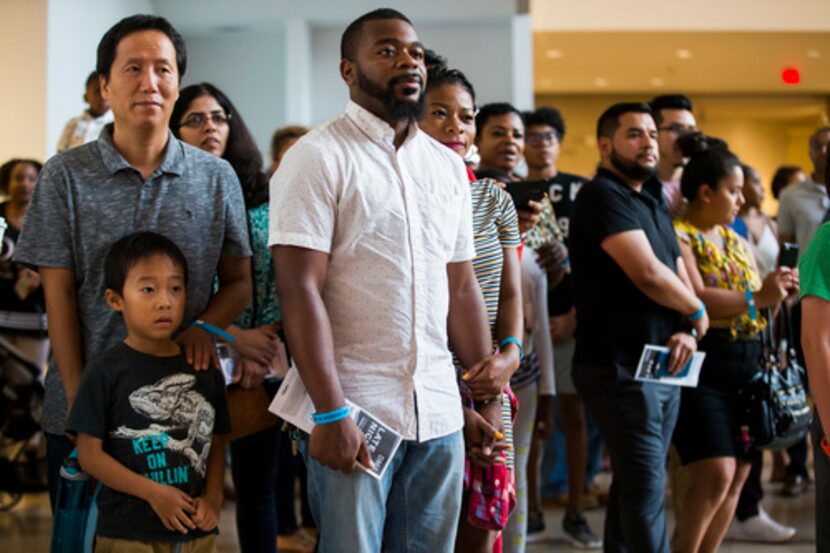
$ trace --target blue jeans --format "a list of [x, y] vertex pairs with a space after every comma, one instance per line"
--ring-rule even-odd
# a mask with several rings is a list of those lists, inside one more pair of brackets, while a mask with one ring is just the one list
[[311, 511], [321, 533], [317, 553], [376, 553], [382, 550], [388, 553], [453, 553], [462, 497], [464, 463], [464, 447], [462, 430], [450, 435], [421, 443], [404, 440], [381, 479], [376, 479], [359, 470], [347, 475], [324, 467], [308, 456], [308, 435], [299, 433], [298, 445], [308, 468], [308, 491]]

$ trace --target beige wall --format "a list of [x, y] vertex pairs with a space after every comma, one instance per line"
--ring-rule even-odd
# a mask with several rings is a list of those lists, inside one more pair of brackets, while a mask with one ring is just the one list
[[0, 72], [3, 76], [3, 85], [0, 89], [0, 103], [3, 107], [3, 121], [0, 134], [0, 164], [11, 157], [31, 157], [44, 160], [47, 144], [46, 131], [47, 109], [47, 61], [46, 57], [47, 35], [47, 14], [48, 6], [46, 0], [2, 0], [0, 4], [0, 21], [4, 22], [0, 38]]
[[623, 3], [606, 0], [529, 0], [534, 31], [543, 30], [676, 30], [713, 31], [718, 30], [815, 31], [830, 30], [830, 2], [823, 0], [700, 0], [686, 3], [662, 0], [627, 0]]
[[[742, 160], [759, 171], [767, 188], [777, 167], [783, 164], [801, 165], [809, 174], [810, 166], [807, 145], [808, 137], [817, 126], [827, 123], [828, 97], [821, 96], [757, 97], [692, 96], [699, 126], [708, 134], [724, 139]], [[552, 105], [560, 109], [566, 122], [567, 132], [561, 151], [559, 166], [561, 170], [591, 176], [598, 162], [595, 136], [596, 120], [605, 108], [618, 101], [643, 101], [643, 96], [580, 95], [536, 96], [536, 106]], [[769, 193], [764, 208], [770, 213], [776, 213], [776, 206]]]

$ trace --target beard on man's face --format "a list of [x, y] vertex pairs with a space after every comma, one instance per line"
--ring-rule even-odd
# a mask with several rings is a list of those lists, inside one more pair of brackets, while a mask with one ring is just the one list
[[636, 159], [632, 161], [624, 159], [618, 155], [617, 151], [612, 148], [610, 160], [611, 164], [618, 172], [627, 178], [639, 182], [644, 182], [652, 177], [656, 174], [657, 167], [656, 163], [652, 166], [639, 164]]
[[[357, 81], [359, 88], [372, 97], [380, 101], [386, 107], [387, 113], [393, 121], [416, 120], [420, 119], [424, 108], [425, 98], [423, 88], [421, 90], [417, 100], [400, 100], [396, 98], [394, 88], [397, 83], [406, 78], [410, 78], [412, 75], [405, 75], [394, 78], [389, 81], [388, 85], [385, 89], [371, 80], [367, 77], [357, 67], [356, 72]], [[419, 78], [421, 81], [421, 86], [423, 87], [423, 79]]]

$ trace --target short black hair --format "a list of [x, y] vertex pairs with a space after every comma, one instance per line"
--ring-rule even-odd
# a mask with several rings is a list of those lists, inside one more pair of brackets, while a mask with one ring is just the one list
[[622, 115], [628, 113], [642, 113], [651, 115], [653, 118], [653, 112], [647, 103], [618, 103], [611, 106], [605, 110], [599, 118], [597, 124], [597, 138], [603, 137], [612, 138], [614, 134], [620, 126], [619, 120]]
[[185, 73], [187, 62], [187, 54], [184, 40], [178, 31], [165, 18], [153, 15], [139, 14], [122, 19], [106, 32], [99, 43], [97, 51], [96, 71], [109, 82], [111, 68], [116, 56], [117, 47], [121, 40], [132, 33], [148, 30], [155, 30], [164, 33], [171, 41], [175, 49], [179, 80], [180, 82]]
[[830, 132], [830, 127], [825, 126], [817, 129], [812, 133], [809, 139], [809, 143], [810, 151], [815, 151], [819, 149], [820, 145], [819, 140], [819, 136], [825, 133]]
[[356, 56], [357, 48], [359, 40], [364, 24], [369, 21], [395, 19], [404, 21], [412, 26], [412, 22], [405, 15], [398, 11], [390, 8], [380, 8], [367, 13], [361, 16], [349, 24], [343, 33], [341, 39], [341, 59], [354, 61]]
[[88, 76], [85, 83], [85, 91], [91, 84], [95, 83], [97, 85], [99, 81], [99, 75], [98, 71], [92, 71]]
[[425, 48], [424, 51], [424, 61], [425, 65], [428, 70], [434, 67], [447, 68], [447, 58], [438, 53], [431, 49]]
[[12, 173], [15, 167], [20, 164], [29, 164], [35, 167], [37, 173], [40, 173], [43, 164], [34, 159], [22, 158], [13, 158], [0, 166], [0, 193], [4, 194], [8, 194]]
[[481, 135], [485, 125], [490, 118], [505, 115], [511, 113], [515, 113], [522, 120], [522, 115], [520, 111], [511, 104], [504, 102], [499, 102], [497, 103], [490, 103], [482, 106], [477, 114], [475, 119], [477, 136]]
[[654, 98], [649, 102], [653, 116], [657, 125], [661, 125], [663, 121], [662, 112], [663, 109], [679, 109], [693, 112], [693, 105], [691, 101], [687, 96], [680, 94], [674, 94], [670, 95], [661, 95]]
[[165, 255], [184, 271], [184, 281], [186, 286], [189, 278], [187, 260], [178, 246], [170, 239], [160, 234], [149, 231], [141, 231], [126, 235], [115, 242], [110, 248], [106, 256], [104, 265], [105, 279], [105, 288], [121, 294], [129, 271], [140, 261], [156, 255]]
[[445, 66], [435, 65], [428, 70], [426, 88], [427, 92], [444, 85], [458, 85], [465, 89], [470, 95], [475, 107], [475, 93], [473, 85], [461, 71], [456, 69], [449, 69]]
[[690, 158], [683, 169], [680, 186], [682, 195], [690, 202], [696, 198], [699, 189], [705, 184], [711, 188], [716, 189], [720, 180], [727, 176], [736, 168], [743, 169], [740, 161], [736, 155], [730, 151], [727, 143], [719, 138], [706, 136], [699, 132], [694, 132], [678, 137], [677, 145], [685, 157]]
[[784, 189], [789, 185], [792, 178], [797, 172], [803, 172], [802, 167], [795, 165], [783, 165], [777, 169], [771, 182], [771, 190], [773, 197], [777, 200]]
[[533, 125], [543, 125], [552, 127], [556, 133], [559, 143], [563, 140], [566, 130], [565, 123], [559, 110], [553, 107], [544, 106], [532, 111], [525, 112], [524, 117], [525, 128], [528, 128]]

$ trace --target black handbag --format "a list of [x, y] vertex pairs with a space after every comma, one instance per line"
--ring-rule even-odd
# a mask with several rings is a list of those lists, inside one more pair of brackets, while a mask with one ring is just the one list
[[786, 362], [782, 362], [773, 332], [771, 310], [767, 314], [769, 323], [762, 333], [763, 351], [758, 372], [740, 393], [745, 401], [748, 428], [754, 446], [763, 449], [776, 450], [786, 448], [804, 439], [811, 425], [811, 411], [807, 402], [804, 384], [804, 369], [799, 365], [793, 344], [792, 327], [789, 311], [784, 303], [780, 313], [787, 339]]

